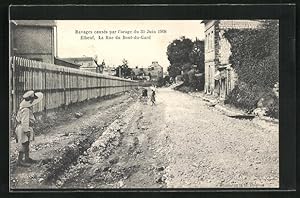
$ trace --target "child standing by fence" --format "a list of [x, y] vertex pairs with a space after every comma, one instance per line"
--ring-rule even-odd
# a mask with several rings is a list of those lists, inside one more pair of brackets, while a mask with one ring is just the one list
[[[30, 166], [29, 163], [33, 163], [36, 161], [29, 157], [29, 151], [30, 141], [34, 141], [34, 132], [32, 126], [35, 121], [35, 118], [33, 114], [32, 107], [33, 106], [41, 101], [44, 95], [40, 92], [36, 93], [33, 91], [27, 91], [23, 96], [24, 100], [20, 103], [20, 107], [18, 112], [16, 118], [17, 125], [15, 130], [16, 136], [16, 140], [18, 144], [19, 154], [17, 161], [17, 165], [20, 166], [26, 167]], [[25, 158], [23, 161], [23, 157]]]

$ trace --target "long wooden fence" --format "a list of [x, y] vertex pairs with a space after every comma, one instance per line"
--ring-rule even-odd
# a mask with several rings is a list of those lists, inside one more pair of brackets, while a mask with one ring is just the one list
[[37, 112], [45, 110], [52, 109], [71, 104], [95, 98], [114, 94], [126, 91], [138, 86], [138, 82], [127, 79], [104, 75], [97, 73], [91, 72], [65, 67], [42, 62], [30, 60], [18, 57], [12, 57], [10, 62], [11, 64], [10, 82], [11, 100], [11, 110], [14, 114], [18, 109], [24, 93], [29, 90], [39, 91], [43, 92], [44, 96], [42, 102], [34, 106], [33, 111]]

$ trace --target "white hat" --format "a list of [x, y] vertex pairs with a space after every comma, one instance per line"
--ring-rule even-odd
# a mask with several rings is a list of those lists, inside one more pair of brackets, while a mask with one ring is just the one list
[[[31, 90], [32, 91], [28, 91], [23, 95], [23, 99], [24, 98], [20, 104], [20, 108], [27, 108], [32, 106], [40, 102], [43, 98], [43, 93], [39, 92], [35, 92]], [[34, 99], [32, 100], [25, 100], [29, 98], [31, 97]]]

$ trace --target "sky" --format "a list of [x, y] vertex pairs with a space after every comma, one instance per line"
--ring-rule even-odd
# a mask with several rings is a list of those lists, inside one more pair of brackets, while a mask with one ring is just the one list
[[[204, 41], [204, 26], [201, 22], [201, 20], [159, 20], [154, 21], [146, 20], [118, 20], [95, 20], [83, 21], [57, 20], [57, 54], [59, 58], [89, 56], [93, 57], [97, 56], [100, 63], [104, 60], [106, 65], [115, 66], [122, 64], [122, 60], [124, 59], [128, 60], [129, 67], [146, 67], [151, 65], [152, 61], [158, 61], [159, 64], [164, 67], [165, 72], [169, 64], [166, 53], [167, 51], [167, 47], [173, 40], [184, 36], [194, 41], [197, 38]], [[90, 37], [94, 36], [94, 39], [84, 39], [83, 36]], [[139, 39], [134, 39], [134, 36], [139, 37]], [[105, 36], [108, 36], [114, 39], [109, 39]], [[115, 38], [119, 35], [119, 39]]]

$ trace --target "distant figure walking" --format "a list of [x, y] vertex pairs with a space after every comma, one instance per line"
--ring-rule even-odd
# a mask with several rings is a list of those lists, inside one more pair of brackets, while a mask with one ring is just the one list
[[[16, 140], [18, 144], [19, 155], [17, 161], [17, 165], [20, 166], [26, 167], [30, 166], [29, 163], [33, 163], [36, 161], [29, 157], [29, 148], [30, 142], [34, 140], [34, 132], [32, 126], [35, 122], [35, 118], [33, 114], [32, 107], [33, 106], [41, 101], [44, 95], [40, 92], [35, 93], [34, 91], [27, 91], [23, 96], [23, 100], [20, 104], [19, 110], [16, 117], [17, 126], [15, 130], [16, 136]], [[23, 159], [24, 156], [24, 161]]]
[[156, 91], [155, 87], [151, 87], [152, 92], [151, 95], [151, 105], [155, 105], [156, 103], [156, 98], [155, 100], [156, 95]]
[[145, 104], [147, 104], [148, 97], [148, 93], [147, 89], [144, 88], [142, 92], [142, 102]]

